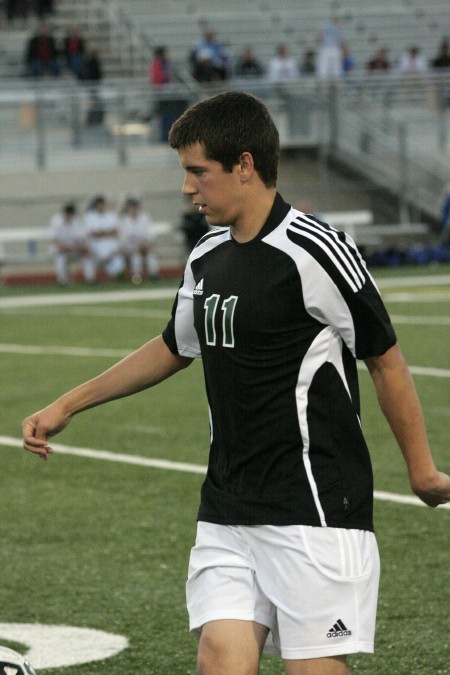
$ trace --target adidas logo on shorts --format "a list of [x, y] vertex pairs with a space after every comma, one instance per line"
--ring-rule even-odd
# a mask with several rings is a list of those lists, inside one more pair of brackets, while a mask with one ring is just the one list
[[351, 630], [348, 630], [343, 622], [340, 619], [332, 626], [327, 634], [327, 638], [333, 638], [349, 636], [352, 634]]

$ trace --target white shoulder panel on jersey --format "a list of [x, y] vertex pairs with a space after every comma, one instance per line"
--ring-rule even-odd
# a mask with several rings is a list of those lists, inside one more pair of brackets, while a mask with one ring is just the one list
[[364, 278], [362, 272], [353, 265], [350, 272], [345, 266], [343, 260], [344, 254], [342, 250], [344, 246], [337, 237], [337, 232], [327, 233], [329, 242], [324, 241], [323, 226], [292, 208], [282, 223], [266, 237], [264, 241], [284, 252], [294, 261], [300, 277], [305, 308], [312, 317], [325, 325], [329, 325], [340, 335], [351, 352], [355, 356], [355, 328], [350, 310], [337, 285], [323, 265], [319, 263], [309, 251], [288, 238], [288, 232], [291, 231], [310, 241], [312, 239], [327, 255], [331, 265], [340, 273], [354, 293], [362, 287]]
[[203, 240], [194, 248], [190, 255], [186, 265], [183, 283], [178, 292], [178, 300], [175, 318], [175, 336], [178, 350], [180, 355], [198, 359], [201, 355], [197, 334], [194, 326], [193, 305], [194, 290], [196, 285], [192, 270], [192, 262], [199, 258], [231, 238], [229, 228], [220, 228], [220, 230], [215, 230], [204, 236]]
[[216, 228], [204, 235], [200, 241], [191, 252], [186, 266], [188, 266], [196, 259], [201, 257], [206, 253], [221, 244], [231, 239], [230, 229], [227, 227], [225, 228]]

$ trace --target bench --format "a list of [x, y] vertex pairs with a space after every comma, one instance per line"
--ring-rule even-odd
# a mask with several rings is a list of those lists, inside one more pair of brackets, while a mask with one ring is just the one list
[[320, 219], [327, 223], [331, 226], [339, 229], [341, 228], [353, 238], [356, 228], [363, 226], [372, 225], [374, 220], [373, 214], [371, 210], [364, 209], [362, 210], [340, 211], [327, 212], [320, 214]]
[[[36, 269], [40, 270], [53, 266], [53, 259], [51, 253], [48, 227], [37, 227], [30, 227], [0, 228], [0, 275], [5, 276], [5, 268], [12, 272], [17, 272], [17, 267], [28, 265], [29, 270]], [[182, 232], [169, 221], [161, 221], [152, 223], [155, 251], [162, 265], [166, 264], [179, 265], [184, 259], [184, 238]]]
[[[420, 223], [374, 225], [372, 212], [368, 210], [329, 212], [320, 215], [321, 219], [337, 229], [342, 229], [352, 237], [358, 247], [374, 250], [396, 246], [401, 247], [408, 247], [417, 242], [426, 242], [430, 240], [430, 231], [428, 225]], [[3, 273], [6, 267], [16, 271], [18, 266], [26, 265], [30, 268], [50, 267], [53, 263], [49, 245], [48, 227], [19, 227], [17, 228], [0, 228], [0, 273]], [[184, 262], [185, 257], [184, 240], [181, 230], [168, 221], [154, 222], [152, 227], [155, 238], [155, 250], [162, 265], [180, 267]]]
[[412, 244], [429, 242], [431, 235], [428, 225], [421, 223], [407, 223], [403, 224], [390, 224], [363, 226], [356, 228], [352, 237], [359, 248], [360, 247], [375, 249], [388, 248], [392, 247], [409, 248]]
[[356, 210], [351, 211], [328, 212], [321, 214], [320, 218], [333, 227], [344, 230], [354, 240], [358, 247], [379, 248], [395, 246], [407, 247], [414, 243], [430, 241], [430, 227], [422, 222], [410, 223], [374, 224], [373, 213], [369, 210]]
[[0, 229], [0, 264], [18, 264], [32, 262], [49, 262], [52, 260], [49, 249], [48, 228], [36, 227], [21, 227], [19, 228], [8, 228]]

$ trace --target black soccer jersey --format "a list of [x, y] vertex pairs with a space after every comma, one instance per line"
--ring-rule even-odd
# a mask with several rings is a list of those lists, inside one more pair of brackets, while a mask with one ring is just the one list
[[372, 529], [373, 480], [369, 453], [361, 431], [358, 382], [355, 359], [380, 355], [395, 343], [395, 334], [379, 294], [352, 240], [347, 235], [288, 206], [278, 194], [270, 214], [258, 236], [245, 244], [234, 241], [228, 227], [206, 234], [191, 254], [173, 307], [172, 318], [162, 336], [173, 353], [191, 357], [202, 357], [210, 413], [211, 443], [207, 475], [202, 488], [198, 519], [223, 524], [295, 524]]

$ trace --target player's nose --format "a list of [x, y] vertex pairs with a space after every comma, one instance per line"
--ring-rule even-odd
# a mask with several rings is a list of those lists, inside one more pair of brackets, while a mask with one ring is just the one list
[[186, 196], [190, 196], [196, 194], [197, 190], [194, 184], [194, 180], [190, 177], [188, 173], [185, 174], [183, 185], [182, 188], [182, 193]]

